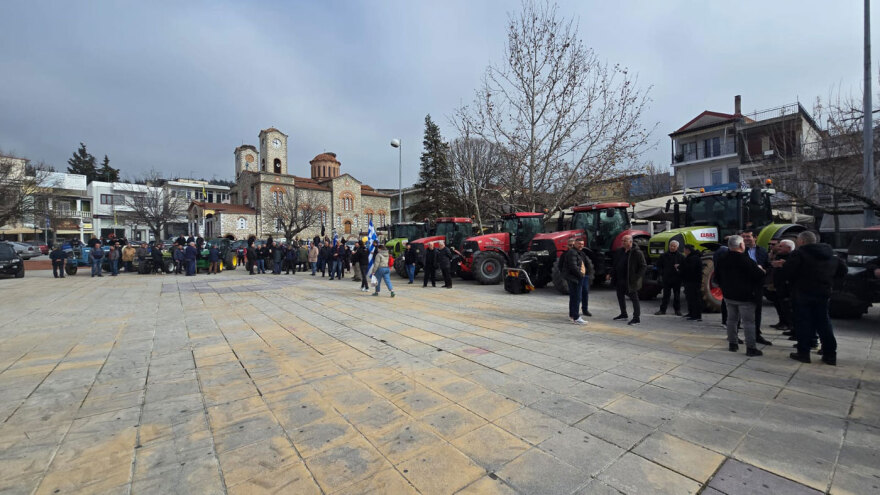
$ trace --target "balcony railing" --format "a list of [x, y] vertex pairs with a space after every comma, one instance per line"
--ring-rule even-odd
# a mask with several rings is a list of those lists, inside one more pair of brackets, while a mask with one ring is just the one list
[[731, 139], [726, 142], [722, 142], [718, 151], [718, 153], [714, 153], [715, 150], [710, 149], [707, 156], [705, 146], [703, 142], [698, 142], [697, 145], [696, 150], [677, 154], [674, 158], [675, 163], [681, 163], [699, 160], [726, 155], [735, 154], [736, 150], [735, 142]]
[[77, 218], [88, 219], [92, 219], [92, 212], [87, 211], [68, 209], [62, 209], [53, 209], [53, 215], [57, 217]]

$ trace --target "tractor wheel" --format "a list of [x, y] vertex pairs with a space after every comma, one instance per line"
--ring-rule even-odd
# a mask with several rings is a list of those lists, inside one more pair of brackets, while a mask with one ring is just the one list
[[408, 275], [406, 272], [406, 267], [403, 258], [397, 257], [394, 262], [394, 270], [399, 277], [403, 278], [408, 279]]
[[559, 268], [558, 261], [553, 263], [551, 278], [552, 277], [553, 284], [559, 293], [565, 295], [569, 294], [568, 282], [564, 278]]
[[138, 274], [149, 274], [151, 271], [151, 263], [150, 263], [145, 260], [138, 262], [138, 265], [137, 270]]
[[173, 273], [175, 269], [175, 266], [173, 260], [165, 260], [164, 265], [164, 273], [168, 274], [169, 273]]
[[482, 251], [475, 254], [472, 265], [472, 272], [476, 280], [482, 285], [494, 285], [500, 283], [503, 278], [505, 260], [501, 255], [495, 252], [487, 251]]
[[836, 319], [859, 319], [866, 312], [869, 305], [857, 304], [851, 301], [837, 300], [832, 296], [829, 307], [829, 316]]
[[710, 257], [706, 257], [702, 259], [702, 272], [701, 295], [704, 305], [705, 312], [720, 312], [723, 296], [721, 289], [715, 280], [714, 271], [714, 263]]
[[72, 263], [67, 263], [65, 266], [65, 271], [67, 275], [72, 276], [76, 275], [78, 268], [77, 264], [74, 262]]
[[231, 252], [227, 254], [224, 264], [225, 269], [231, 270], [235, 270], [237, 266], [237, 256]]

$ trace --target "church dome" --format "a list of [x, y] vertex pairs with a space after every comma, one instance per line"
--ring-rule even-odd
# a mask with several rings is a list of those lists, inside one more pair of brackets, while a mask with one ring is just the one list
[[339, 176], [341, 163], [337, 159], [336, 153], [330, 152], [327, 152], [316, 155], [314, 159], [309, 162], [311, 166], [311, 177], [316, 180], [331, 179]]

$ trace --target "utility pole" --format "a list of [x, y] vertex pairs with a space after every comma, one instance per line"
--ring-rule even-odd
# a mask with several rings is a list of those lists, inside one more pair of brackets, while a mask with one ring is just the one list
[[[863, 97], [864, 103], [863, 116], [863, 195], [868, 199], [874, 199], [874, 171], [872, 109], [871, 58], [870, 25], [870, 0], [864, 0], [864, 76]], [[864, 210], [864, 227], [874, 226], [875, 215], [874, 211], [866, 204]]]

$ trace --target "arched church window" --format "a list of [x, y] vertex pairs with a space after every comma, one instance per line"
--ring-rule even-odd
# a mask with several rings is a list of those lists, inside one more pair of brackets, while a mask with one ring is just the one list
[[266, 170], [265, 158], [262, 158], [261, 161], [261, 171], [265, 172]]
[[247, 228], [247, 219], [243, 217], [239, 217], [237, 223], [237, 227], [239, 230], [243, 230]]
[[277, 158], [275, 159], [274, 160], [274, 173], [278, 174], [282, 174], [281, 160]]

